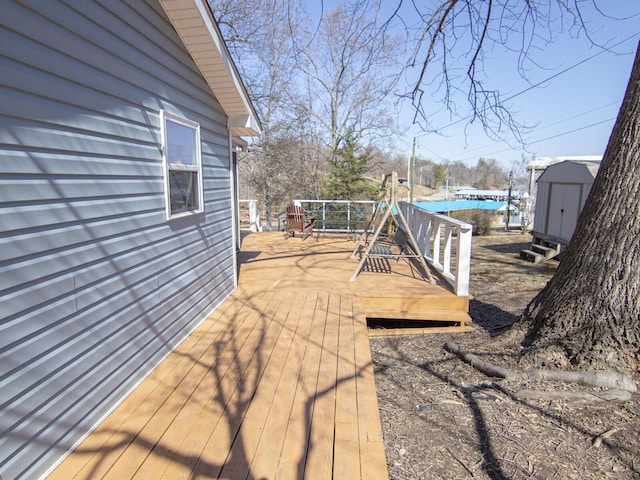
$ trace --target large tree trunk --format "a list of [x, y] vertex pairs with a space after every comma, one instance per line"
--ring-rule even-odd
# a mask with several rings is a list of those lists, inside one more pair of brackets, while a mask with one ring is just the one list
[[523, 361], [530, 363], [566, 363], [616, 368], [620, 370], [635, 371], [638, 367], [640, 347], [640, 47], [637, 52], [628, 87], [602, 162], [591, 192], [579, 219], [575, 232], [556, 273], [547, 285], [527, 306], [521, 319], [528, 330], [522, 343], [524, 349]]

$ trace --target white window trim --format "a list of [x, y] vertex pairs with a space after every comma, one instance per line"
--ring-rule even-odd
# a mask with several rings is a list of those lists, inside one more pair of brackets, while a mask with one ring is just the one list
[[[160, 110], [162, 151], [164, 173], [166, 218], [169, 220], [198, 214], [204, 212], [204, 186], [202, 170], [200, 127], [198, 123], [165, 111], [166, 110]], [[167, 120], [194, 129], [196, 133], [196, 156], [197, 166], [170, 163], [167, 157], [167, 133], [166, 124]], [[197, 172], [198, 204], [198, 209], [174, 214], [171, 213], [170, 184], [169, 172], [173, 170]]]

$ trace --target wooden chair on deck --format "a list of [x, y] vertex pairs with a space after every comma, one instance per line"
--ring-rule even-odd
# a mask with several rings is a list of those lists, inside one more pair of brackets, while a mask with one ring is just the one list
[[294, 205], [291, 205], [286, 208], [286, 227], [285, 240], [291, 236], [295, 237], [295, 232], [300, 232], [303, 240], [312, 235], [315, 219], [314, 217], [306, 216], [302, 207]]

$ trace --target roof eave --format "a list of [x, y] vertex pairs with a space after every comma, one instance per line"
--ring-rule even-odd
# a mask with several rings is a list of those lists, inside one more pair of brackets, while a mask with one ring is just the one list
[[159, 0], [160, 4], [191, 55], [194, 61], [229, 119], [228, 124], [232, 134], [236, 136], [259, 136], [261, 132], [260, 121], [234, 63], [230, 55], [208, 5], [205, 0]]
[[259, 136], [261, 133], [261, 129], [256, 117], [244, 114], [237, 115], [228, 115], [228, 126], [233, 136]]

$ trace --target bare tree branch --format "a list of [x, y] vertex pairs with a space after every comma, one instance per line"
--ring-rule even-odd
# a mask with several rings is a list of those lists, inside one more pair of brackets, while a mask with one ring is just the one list
[[528, 129], [514, 117], [509, 101], [513, 96], [505, 98], [491, 80], [485, 69], [501, 51], [516, 57], [514, 68], [526, 82], [533, 83], [529, 80], [533, 71], [559, 68], [542, 64], [537, 54], [560, 36], [583, 37], [592, 45], [603, 50], [610, 50], [616, 32], [599, 32], [597, 26], [587, 22], [585, 12], [589, 9], [593, 13], [609, 19], [620, 19], [607, 13], [597, 0], [442, 0], [433, 4], [405, 0], [404, 9], [397, 10], [397, 16], [417, 14], [419, 21], [413, 40], [414, 47], [402, 73], [412, 79], [412, 88], [400, 96], [411, 102], [414, 109], [414, 123], [420, 124], [425, 131], [437, 132], [443, 125], [432, 124], [438, 105], [443, 105], [455, 117], [463, 119], [469, 123], [480, 122], [490, 137], [503, 140], [513, 138], [519, 144], [524, 144], [523, 135]]

